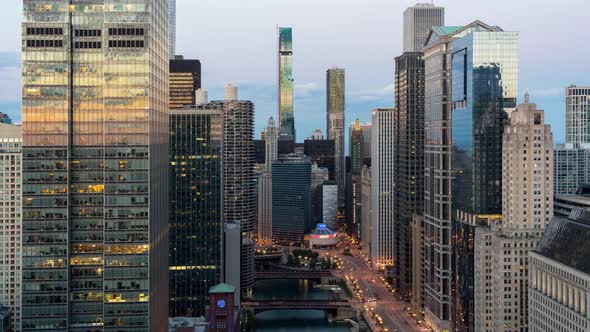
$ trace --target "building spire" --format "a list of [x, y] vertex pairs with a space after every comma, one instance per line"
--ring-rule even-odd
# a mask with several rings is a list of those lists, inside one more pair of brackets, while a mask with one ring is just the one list
[[527, 104], [529, 103], [530, 97], [528, 90], [525, 92], [524, 99], [524, 103]]
[[360, 122], [359, 118], [356, 118], [355, 123], [355, 131], [360, 131]]

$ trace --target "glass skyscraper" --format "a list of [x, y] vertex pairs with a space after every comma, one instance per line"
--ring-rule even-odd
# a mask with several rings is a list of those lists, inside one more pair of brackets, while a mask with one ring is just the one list
[[335, 141], [335, 180], [338, 187], [338, 207], [344, 207], [346, 175], [344, 123], [345, 123], [345, 73], [344, 69], [338, 68], [333, 68], [326, 71], [327, 107], [327, 131], [328, 139]]
[[168, 0], [168, 18], [169, 52], [169, 58], [174, 60], [176, 51], [176, 0]]
[[166, 331], [168, 321], [168, 70], [167, 1], [145, 0], [112, 1], [98, 0], [79, 1], [51, 0], [44, 1], [24, 0], [22, 66], [23, 157], [22, 330], [81, 331]]
[[208, 302], [210, 288], [221, 282], [222, 256], [223, 213], [222, 208], [223, 187], [222, 176], [222, 114], [220, 110], [204, 110], [186, 109], [172, 112], [170, 116], [170, 260], [170, 317], [187, 316], [203, 316]]
[[290, 136], [295, 140], [294, 108], [293, 103], [293, 57], [292, 34], [292, 28], [288, 27], [279, 27], [279, 62], [278, 74], [279, 82], [279, 134]]

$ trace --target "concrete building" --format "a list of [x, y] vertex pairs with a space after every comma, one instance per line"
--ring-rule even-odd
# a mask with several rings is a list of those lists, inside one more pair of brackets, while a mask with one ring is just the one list
[[554, 149], [554, 156], [555, 160], [554, 167], [555, 181], [554, 185], [555, 195], [570, 195], [576, 193], [580, 185], [590, 183], [590, 143], [584, 143], [576, 144], [570, 143], [556, 145]]
[[294, 116], [293, 95], [293, 51], [292, 28], [288, 27], [278, 27], [278, 69], [279, 89], [278, 93], [279, 117], [279, 134], [282, 136], [288, 136], [288, 139], [295, 141], [296, 138]]
[[573, 85], [566, 89], [566, 143], [573, 144], [575, 148], [582, 144], [590, 143], [590, 86], [580, 87]]
[[278, 159], [278, 130], [272, 117], [270, 117], [266, 128], [263, 133], [265, 145], [265, 162], [263, 171], [259, 178], [258, 193], [258, 239], [260, 242], [267, 243], [272, 241], [272, 163]]
[[371, 173], [371, 246], [370, 255], [372, 264], [375, 268], [382, 269], [393, 265], [394, 261], [394, 201], [393, 197], [395, 192], [394, 183], [395, 162], [394, 158], [395, 126], [395, 109], [377, 109], [372, 112], [372, 151], [371, 158], [372, 162]]
[[370, 252], [372, 234], [371, 233], [372, 212], [371, 205], [371, 170], [368, 166], [363, 166], [361, 173], [361, 200], [362, 204], [361, 209], [361, 245], [364, 250]]
[[588, 306], [590, 297], [590, 266], [588, 258], [590, 254], [590, 212], [581, 210], [574, 210], [568, 218], [562, 218], [554, 217], [535, 249], [530, 252], [528, 259], [530, 263], [529, 284], [529, 313], [528, 330], [532, 332], [584, 332], [590, 330], [590, 311]]
[[[6, 123], [0, 123], [0, 200], [2, 204], [0, 208], [0, 251], [0, 298], [0, 306], [9, 307], [11, 312], [10, 319], [15, 331], [21, 331], [21, 242], [22, 238], [21, 234], [22, 226], [21, 218], [22, 208], [21, 204], [22, 162], [22, 127]], [[24, 204], [29, 205], [28, 200]]]
[[432, 3], [419, 3], [414, 6], [408, 8], [404, 11], [403, 18], [403, 52], [421, 52], [425, 44], [430, 31], [433, 26], [444, 26], [445, 18], [445, 8], [436, 6]]
[[307, 139], [310, 140], [323, 140], [324, 138], [324, 136], [321, 130], [322, 129], [315, 129], [311, 136]]
[[105, 1], [77, 2], [24, 0], [23, 5], [22, 72], [23, 156], [23, 180], [22, 287], [22, 331], [43, 329], [54, 331], [128, 330], [167, 331], [168, 325], [168, 267], [169, 167], [168, 163], [169, 117], [168, 111], [169, 75], [167, 25], [168, 1], [141, 1], [124, 0], [106, 5], [116, 10], [106, 10]]
[[171, 59], [169, 64], [170, 68], [169, 91], [169, 108], [172, 110], [182, 109], [197, 104], [196, 93], [201, 87], [201, 64], [199, 60], [185, 59], [180, 54]]
[[346, 170], [345, 157], [345, 138], [344, 134], [345, 112], [345, 69], [337, 68], [328, 69], [326, 74], [327, 106], [327, 138], [335, 141], [335, 180], [338, 186], [338, 201], [339, 207], [344, 207], [345, 195]]

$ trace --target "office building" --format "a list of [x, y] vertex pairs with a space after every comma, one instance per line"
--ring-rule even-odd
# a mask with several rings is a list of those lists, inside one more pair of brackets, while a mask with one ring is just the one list
[[201, 64], [199, 60], [193, 60], [185, 59], [179, 55], [170, 60], [169, 97], [169, 108], [172, 110], [182, 109], [196, 104], [196, 91], [201, 88]]
[[554, 147], [554, 156], [555, 160], [554, 167], [554, 185], [555, 195], [568, 195], [575, 194], [581, 185], [590, 183], [590, 144], [584, 143], [576, 145], [571, 142], [566, 144], [559, 144]]
[[279, 91], [278, 90], [279, 102], [279, 131], [280, 135], [289, 136], [294, 142], [296, 138], [294, 117], [293, 96], [293, 53], [292, 32], [292, 28], [288, 27], [279, 27], [278, 67]]
[[395, 183], [397, 194], [395, 198], [395, 247], [394, 284], [400, 293], [407, 299], [411, 298], [412, 292], [412, 238], [411, 231], [413, 214], [423, 215], [424, 205], [424, 87], [424, 61], [421, 53], [408, 52], [395, 59], [396, 66], [395, 75], [396, 116], [395, 169]]
[[[42, 2], [26, 0], [23, 7], [23, 189], [22, 331], [45, 329], [55, 331], [122, 330], [166, 331], [168, 323], [168, 178], [168, 49], [166, 1], [118, 1], [116, 11], [103, 10], [104, 1], [70, 4], [56, 0]], [[138, 15], [147, 4], [150, 10]], [[121, 68], [134, 68], [133, 73]]]
[[0, 199], [3, 203], [0, 207], [0, 248], [0, 261], [2, 262], [0, 270], [0, 305], [10, 308], [11, 315], [9, 320], [15, 331], [21, 331], [21, 226], [21, 208], [22, 140], [22, 130], [20, 126], [8, 124], [12, 121], [0, 122]]
[[452, 143], [452, 161], [454, 177], [452, 184], [453, 233], [456, 241], [454, 248], [454, 311], [455, 329], [474, 329], [474, 290], [475, 269], [474, 260], [474, 238], [480, 223], [473, 220], [493, 220], [502, 213], [502, 143], [505, 123], [509, 114], [516, 105], [518, 77], [518, 32], [505, 32], [496, 27], [493, 31], [472, 31], [452, 43]]
[[394, 196], [395, 191], [394, 184], [394, 168], [395, 162], [394, 158], [395, 126], [395, 109], [375, 109], [372, 114], [372, 151], [371, 158], [372, 162], [371, 173], [371, 246], [370, 255], [372, 264], [375, 268], [382, 269], [393, 265], [394, 261]]
[[169, 49], [169, 58], [174, 60], [176, 51], [176, 0], [168, 0], [168, 27]]
[[317, 192], [313, 203], [317, 206], [314, 210], [317, 214], [317, 223], [314, 220], [313, 224], [321, 224], [325, 224], [327, 228], [334, 231], [338, 231], [337, 222], [337, 216], [338, 212], [337, 203], [337, 185], [333, 182], [325, 181], [325, 182], [316, 187]]
[[345, 158], [345, 138], [344, 134], [345, 112], [345, 73], [344, 69], [336, 68], [328, 69], [326, 74], [327, 106], [327, 138], [335, 141], [335, 180], [338, 186], [338, 201], [339, 207], [343, 207], [345, 198], [346, 169]]
[[364, 140], [363, 133], [359, 119], [357, 118], [354, 125], [350, 127], [350, 144], [349, 155], [351, 159], [351, 175], [360, 175], [363, 164], [364, 150]]
[[408, 8], [404, 11], [403, 20], [404, 24], [403, 29], [403, 52], [422, 52], [424, 46], [426, 42], [432, 27], [437, 26], [444, 26], [445, 16], [445, 8], [436, 6], [432, 3], [419, 3], [414, 6]]
[[169, 254], [170, 298], [169, 317], [194, 316], [203, 316], [209, 301], [209, 289], [222, 280], [223, 213], [222, 140], [223, 117], [220, 110], [199, 110], [189, 109], [170, 111], [170, 247]]
[[453, 176], [451, 168], [451, 152], [452, 148], [451, 133], [451, 61], [453, 41], [472, 31], [494, 31], [495, 28], [478, 21], [464, 27], [442, 26], [433, 27], [424, 49], [425, 73], [425, 188], [424, 234], [441, 234], [437, 237], [424, 236], [424, 256], [425, 318], [426, 324], [436, 332], [453, 329], [452, 310], [452, 267], [453, 247], [451, 241], [452, 224], [451, 215], [451, 180]]
[[371, 208], [371, 170], [368, 166], [363, 166], [361, 173], [361, 241], [361, 245], [363, 250], [370, 252], [371, 234], [372, 211]]
[[424, 313], [424, 289], [425, 271], [423, 263], [424, 259], [424, 217], [415, 213], [412, 217], [411, 226], [412, 227], [411, 234], [412, 238], [411, 243], [412, 256], [411, 257], [412, 270], [411, 299], [412, 309], [420, 313]]
[[590, 327], [590, 312], [588, 304], [590, 297], [590, 269], [588, 258], [590, 254], [590, 212], [575, 209], [569, 217], [553, 218], [536, 248], [530, 252], [529, 257], [530, 266], [529, 281], [529, 312], [528, 331], [535, 332], [553, 332], [588, 331]]
[[311, 158], [312, 162], [317, 164], [319, 168], [324, 168], [328, 169], [329, 173], [329, 181], [335, 181], [335, 144], [334, 140], [313, 139], [309, 141], [309, 139], [304, 141], [304, 155]]
[[272, 163], [278, 159], [278, 149], [277, 147], [278, 131], [273, 118], [270, 116], [266, 129], [264, 130], [265, 154], [265, 162], [264, 167], [259, 179], [258, 194], [258, 241], [265, 243], [272, 241]]
[[276, 160], [272, 165], [272, 230], [273, 242], [284, 244], [302, 244], [304, 239], [304, 235], [310, 233], [312, 226], [312, 201], [311, 192], [312, 166], [310, 158], [288, 155]]
[[575, 148], [582, 144], [590, 143], [590, 86], [583, 87], [579, 87], [572, 85], [566, 89], [566, 143], [573, 144]]

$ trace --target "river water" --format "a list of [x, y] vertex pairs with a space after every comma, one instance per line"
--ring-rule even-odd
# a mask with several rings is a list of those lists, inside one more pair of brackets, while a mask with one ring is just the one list
[[[255, 326], [255, 332], [350, 332], [350, 328], [342, 324], [333, 324], [329, 323], [323, 311], [311, 310], [273, 310], [260, 313], [256, 315]], [[338, 297], [334, 292], [314, 288], [311, 282], [307, 280], [260, 280], [255, 283], [253, 290], [253, 299], [267, 299], [284, 300], [293, 299], [322, 300], [333, 299]]]

